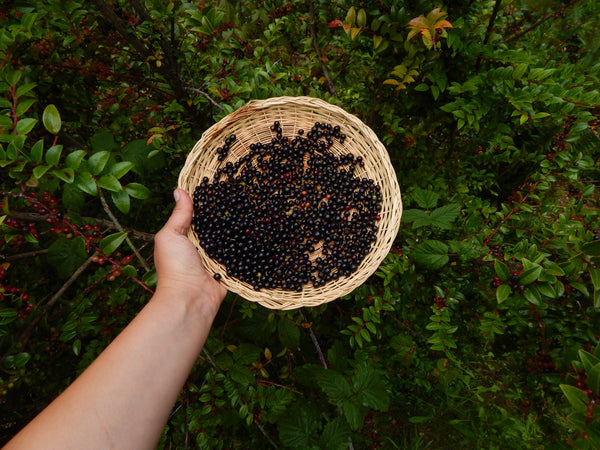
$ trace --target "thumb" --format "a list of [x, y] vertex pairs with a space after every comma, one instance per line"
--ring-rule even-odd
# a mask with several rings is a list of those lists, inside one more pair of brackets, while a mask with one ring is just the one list
[[177, 189], [172, 193], [176, 202], [176, 205], [164, 228], [171, 230], [177, 234], [185, 235], [189, 226], [190, 226], [193, 214], [193, 204], [187, 192], [181, 189]]

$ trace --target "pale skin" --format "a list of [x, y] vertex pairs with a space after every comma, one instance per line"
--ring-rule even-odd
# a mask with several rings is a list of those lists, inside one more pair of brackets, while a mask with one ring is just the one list
[[101, 354], [69, 387], [8, 443], [5, 449], [146, 449], [155, 448], [177, 397], [201, 351], [220, 305], [227, 290], [204, 270], [196, 249], [186, 236], [193, 214], [192, 201], [185, 191], [179, 189], [174, 192], [176, 205], [168, 221], [155, 237], [155, 261], [158, 279], [155, 294], [135, 318]]

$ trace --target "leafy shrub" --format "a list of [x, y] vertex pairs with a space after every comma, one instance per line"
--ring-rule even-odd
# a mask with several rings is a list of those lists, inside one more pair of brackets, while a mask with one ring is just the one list
[[449, 445], [490, 448], [594, 447], [597, 443], [597, 354], [600, 296], [598, 197], [599, 119], [598, 40], [593, 22], [600, 9], [594, 2], [453, 2], [445, 8], [426, 0], [406, 2], [241, 2], [193, 3], [76, 1], [12, 2], [0, 12], [0, 154], [2, 205], [0, 244], [0, 392], [2, 441], [8, 440], [96, 357], [151, 296], [155, 280], [150, 243], [168, 215], [172, 188], [189, 149], [207, 126], [252, 99], [283, 95], [312, 95], [336, 103], [358, 115], [376, 131], [390, 151], [403, 191], [404, 221], [393, 249], [372, 279], [343, 299], [311, 310], [269, 311], [229, 294], [200, 357], [165, 427], [160, 447], [180, 447], [193, 442], [202, 447], [369, 448], [440, 448]]

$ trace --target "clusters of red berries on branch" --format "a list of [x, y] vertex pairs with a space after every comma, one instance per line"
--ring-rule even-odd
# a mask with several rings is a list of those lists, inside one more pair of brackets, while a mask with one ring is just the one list
[[9, 263], [0, 264], [0, 301], [9, 303], [18, 310], [18, 319], [26, 319], [35, 307], [35, 303], [30, 299], [30, 295], [24, 292], [22, 288], [15, 286], [11, 286], [6, 278], [8, 271]]
[[547, 154], [546, 157], [549, 160], [555, 159], [556, 153], [561, 152], [566, 150], [566, 146], [567, 144], [566, 140], [571, 129], [576, 119], [576, 116], [571, 115], [564, 119], [562, 124], [561, 131], [556, 134], [554, 141], [552, 145], [552, 151]]

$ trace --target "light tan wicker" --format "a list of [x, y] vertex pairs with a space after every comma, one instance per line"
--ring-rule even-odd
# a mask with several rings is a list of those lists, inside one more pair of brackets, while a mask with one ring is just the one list
[[[197, 247], [208, 272], [222, 274], [221, 282], [229, 290], [271, 309], [293, 309], [305, 306], [315, 306], [334, 300], [351, 292], [373, 274], [388, 253], [398, 232], [402, 210], [401, 194], [397, 178], [386, 149], [372, 130], [358, 119], [341, 108], [319, 99], [308, 97], [280, 97], [252, 101], [224, 118], [204, 132], [201, 138], [191, 151], [179, 176], [179, 186], [192, 196], [196, 187], [205, 175], [211, 179], [217, 170], [228, 161], [234, 162], [247, 153], [250, 143], [268, 143], [276, 134], [270, 129], [275, 121], [279, 121], [283, 129], [283, 135], [293, 138], [299, 129], [309, 130], [317, 122], [339, 125], [347, 137], [343, 145], [336, 141], [330, 150], [335, 156], [350, 153], [364, 158], [364, 167], [356, 167], [356, 177], [373, 179], [381, 188], [382, 202], [376, 242], [357, 270], [349, 276], [336, 279], [316, 288], [307, 283], [301, 292], [273, 289], [256, 290], [249, 284], [228, 276], [223, 266], [209, 257], [200, 245], [195, 233], [191, 228], [187, 235]], [[237, 136], [225, 161], [218, 161], [216, 149], [223, 144], [225, 138], [233, 133]]]

